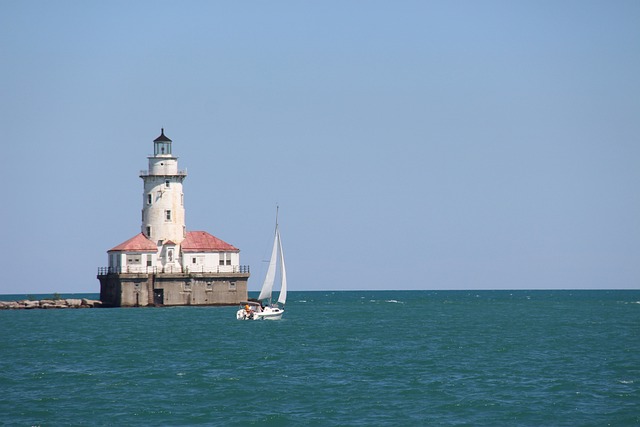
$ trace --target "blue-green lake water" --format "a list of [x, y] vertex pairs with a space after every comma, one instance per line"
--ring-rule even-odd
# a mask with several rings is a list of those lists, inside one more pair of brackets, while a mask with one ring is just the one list
[[467, 425], [472, 426], [623, 426], [640, 424], [640, 291], [625, 291], [408, 291], [290, 292], [285, 317], [280, 321], [241, 322], [235, 319], [236, 307], [200, 307], [105, 309], [0, 310], [0, 425], [84, 425], [359, 426]]

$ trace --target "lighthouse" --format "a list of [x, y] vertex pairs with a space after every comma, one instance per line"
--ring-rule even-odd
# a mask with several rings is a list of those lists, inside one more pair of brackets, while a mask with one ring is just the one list
[[154, 140], [154, 154], [148, 157], [148, 171], [141, 171], [140, 176], [144, 182], [141, 232], [150, 240], [157, 243], [159, 251], [158, 265], [170, 270], [179, 269], [179, 263], [176, 257], [176, 248], [187, 236], [184, 205], [183, 182], [186, 177], [186, 171], [178, 170], [178, 158], [172, 155], [172, 140], [164, 135], [164, 129], [161, 129], [161, 135]]
[[178, 169], [178, 157], [173, 155], [172, 142], [161, 128], [161, 134], [153, 142], [153, 155], [148, 156], [148, 169], [140, 172], [143, 184], [141, 219], [141, 228], [138, 234], [107, 251], [108, 257], [108, 266], [99, 268], [98, 273], [101, 289], [101, 301], [108, 306], [187, 305], [231, 305], [247, 299], [247, 283], [249, 276], [249, 267], [240, 265], [240, 249], [204, 231], [187, 231], [185, 218], [183, 183], [187, 175], [186, 170]]

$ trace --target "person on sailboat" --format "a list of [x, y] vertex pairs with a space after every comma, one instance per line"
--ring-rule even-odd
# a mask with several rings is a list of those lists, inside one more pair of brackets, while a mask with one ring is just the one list
[[252, 317], [253, 319], [253, 311], [247, 303], [245, 306], [245, 312], [247, 317], [251, 319]]

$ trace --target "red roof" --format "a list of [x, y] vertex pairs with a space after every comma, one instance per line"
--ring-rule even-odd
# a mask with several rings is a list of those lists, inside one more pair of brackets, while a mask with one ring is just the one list
[[108, 252], [116, 251], [127, 252], [157, 252], [158, 249], [156, 244], [154, 243], [141, 233], [109, 250]]
[[240, 251], [235, 247], [227, 243], [208, 233], [203, 231], [191, 231], [187, 233], [186, 237], [181, 244], [181, 248], [183, 252], [209, 252], [232, 251]]

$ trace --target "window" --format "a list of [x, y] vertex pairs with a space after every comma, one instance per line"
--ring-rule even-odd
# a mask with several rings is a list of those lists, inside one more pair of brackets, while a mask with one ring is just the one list
[[236, 290], [236, 282], [229, 282], [229, 290], [234, 291]]
[[148, 226], [146, 228], [146, 233], [147, 237], [151, 237], [151, 228], [152, 227]]
[[170, 187], [170, 180], [165, 180], [165, 187], [168, 188]]
[[211, 282], [207, 282], [206, 285], [206, 290], [212, 290], [212, 284]]
[[165, 220], [167, 221], [171, 221], [171, 210], [165, 210]]
[[150, 204], [148, 205], [152, 204], [152, 195], [150, 192], [147, 196], [147, 204]]
[[140, 264], [141, 262], [141, 257], [139, 254], [136, 254], [132, 255], [127, 255], [127, 265], [134, 264]]
[[230, 266], [231, 264], [231, 253], [229, 253], [221, 252], [219, 255], [219, 265], [226, 265]]
[[196, 264], [197, 260], [194, 256], [192, 259], [192, 263], [195, 264]]
[[170, 142], [169, 142], [157, 141], [159, 142], [154, 142], [154, 155], [158, 155], [171, 154], [171, 146]]

